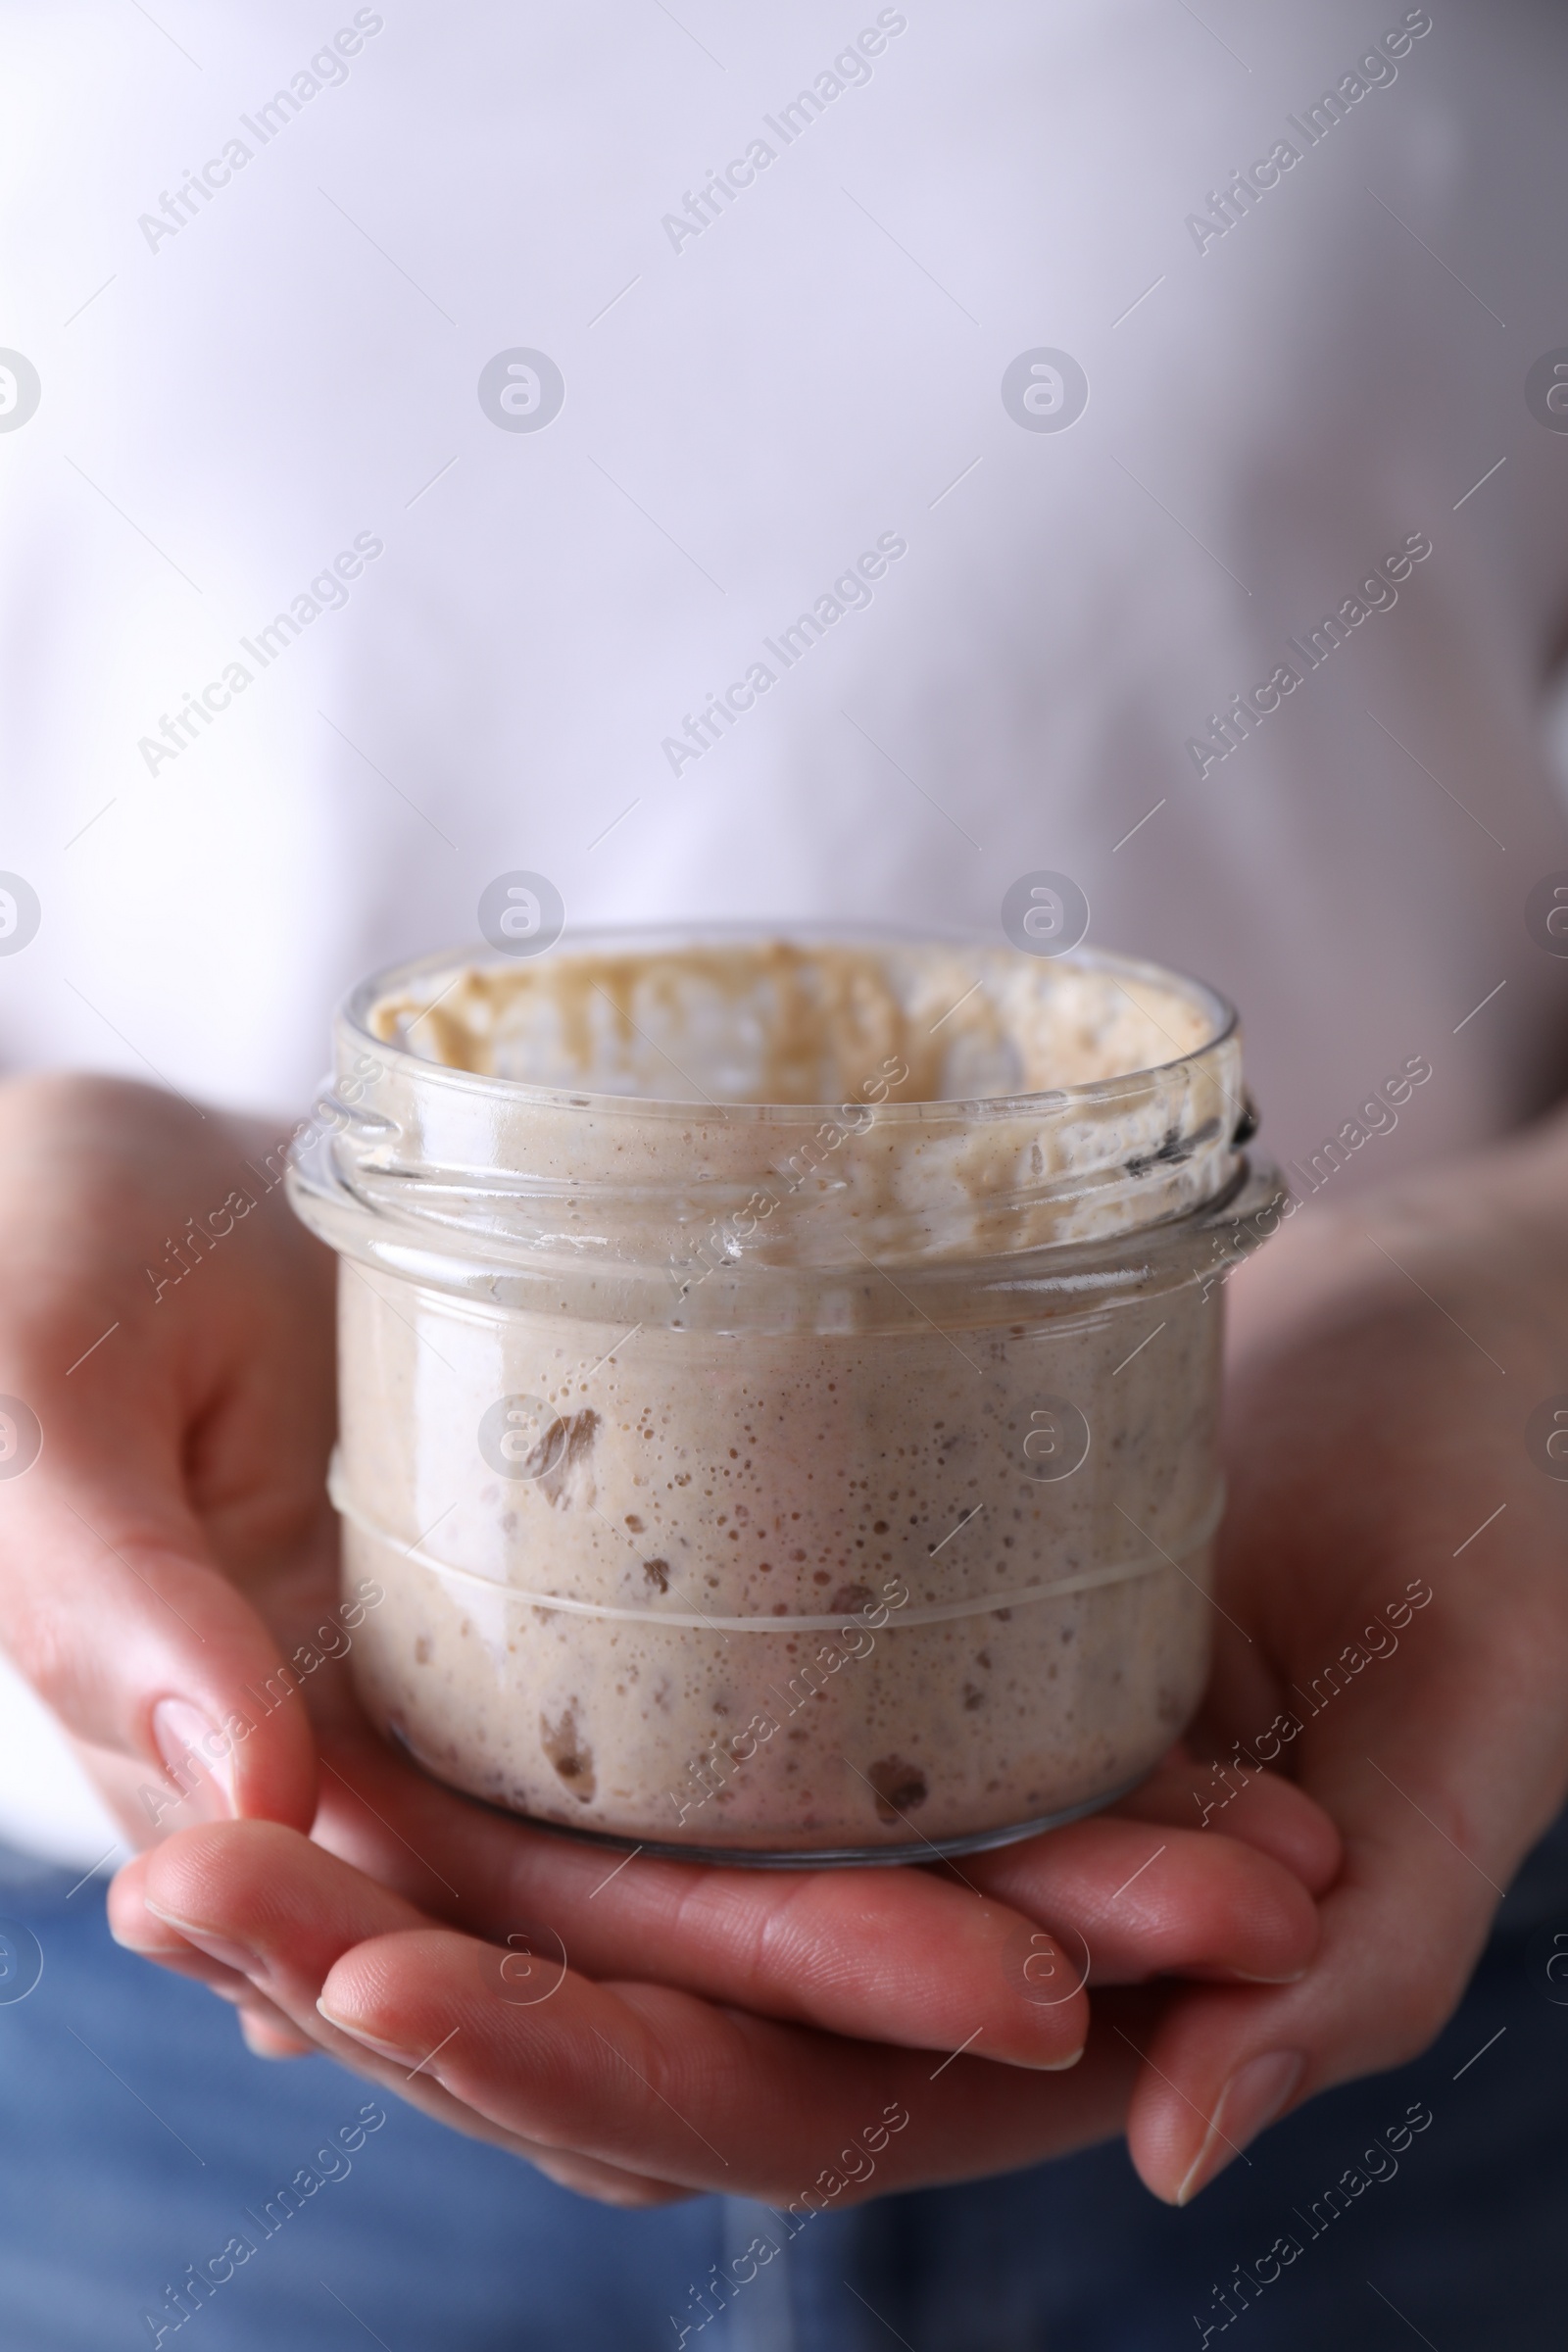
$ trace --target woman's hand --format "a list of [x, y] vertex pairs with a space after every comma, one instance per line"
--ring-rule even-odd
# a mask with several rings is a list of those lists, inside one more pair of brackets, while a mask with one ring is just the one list
[[[1526, 1443], [1531, 1413], [1568, 1386], [1568, 1132], [1559, 1121], [1468, 1166], [1300, 1220], [1238, 1279], [1229, 1426], [1231, 1503], [1222, 1541], [1216, 1666], [1200, 1736], [1213, 1758], [1277, 1760], [1337, 1823], [1346, 1848], [1344, 1874], [1322, 1901], [1323, 1943], [1304, 1981], [1288, 1990], [1185, 1990], [1165, 2012], [1132, 2103], [1129, 2145], [1144, 2180], [1162, 2196], [1184, 2202], [1276, 2114], [1328, 2085], [1410, 2060], [1435, 2038], [1457, 2005], [1511, 1873], [1568, 1797], [1568, 1493]], [[1241, 1776], [1214, 1769], [1205, 1784], [1212, 1835], [1237, 1817], [1226, 1791]], [[993, 1889], [1018, 1900], [1004, 1876]]]
[[[335, 1532], [321, 1484], [334, 1419], [331, 1261], [286, 1209], [280, 1177], [288, 1135], [201, 1110], [148, 1088], [110, 1080], [45, 1077], [0, 1086], [0, 1243], [8, 1272], [0, 1319], [0, 1406], [11, 1434], [0, 1485], [0, 1640], [74, 1737], [133, 1843], [203, 1815], [251, 1814], [309, 1829], [318, 1801], [315, 1743], [301, 1704], [258, 1704], [290, 1643], [336, 1601]], [[254, 1729], [237, 1740], [227, 1728], [242, 1712]]]

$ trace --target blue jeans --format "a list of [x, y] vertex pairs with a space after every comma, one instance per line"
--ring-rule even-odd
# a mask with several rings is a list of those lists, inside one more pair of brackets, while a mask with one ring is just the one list
[[[1435, 2048], [1414, 2065], [1321, 2096], [1258, 2143], [1184, 2213], [1162, 2208], [1139, 2185], [1119, 2145], [971, 2185], [890, 2197], [786, 2230], [765, 2209], [716, 2197], [641, 2215], [579, 2200], [497, 2150], [456, 2137], [320, 2058], [274, 2067], [248, 2056], [226, 2005], [115, 1947], [105, 1925], [102, 1887], [0, 1853], [0, 2344], [17, 2352], [100, 2352], [160, 2341], [182, 2352], [342, 2352], [376, 2341], [396, 2352], [672, 2352], [679, 2341], [713, 2352], [1149, 2352], [1206, 2341], [1255, 2352], [1379, 2352], [1425, 2339], [1444, 2352], [1559, 2343], [1568, 2230], [1568, 2013], [1545, 1970], [1555, 1931], [1568, 1954], [1568, 1815], [1522, 1869], [1463, 2006]], [[31, 1936], [43, 1973], [25, 1998], [9, 1998], [26, 1979]], [[1412, 2108], [1432, 2121], [1401, 2147], [1396, 2127]], [[781, 2250], [763, 2262], [745, 2251], [757, 2238]]]

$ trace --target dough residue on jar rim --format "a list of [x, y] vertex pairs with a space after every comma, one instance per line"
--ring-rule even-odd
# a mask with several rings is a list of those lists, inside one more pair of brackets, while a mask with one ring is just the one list
[[895, 1072], [884, 1099], [907, 1102], [964, 1102], [1069, 1088], [1161, 1066], [1196, 1052], [1216, 1035], [1216, 1002], [1203, 991], [1131, 966], [1115, 970], [1091, 958], [1038, 958], [1007, 948], [895, 942], [800, 943], [781, 937], [748, 943], [615, 949], [564, 947], [535, 960], [457, 962], [386, 991], [371, 1006], [367, 1024], [375, 1038], [451, 1068], [525, 1083], [649, 1100], [798, 1105], [860, 1099], [869, 1072]]

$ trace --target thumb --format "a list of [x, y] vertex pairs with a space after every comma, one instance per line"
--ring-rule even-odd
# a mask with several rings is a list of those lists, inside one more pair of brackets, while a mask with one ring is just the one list
[[1286, 1988], [1203, 1990], [1173, 2002], [1150, 2050], [1129, 2116], [1129, 2150], [1145, 2182], [1164, 2199], [1185, 2204], [1277, 2116], [1323, 2087], [1410, 2062], [1435, 2040], [1456, 2008], [1516, 1865], [1561, 1805], [1568, 1783], [1568, 1729], [1560, 1699], [1568, 1663], [1568, 1611], [1544, 1589], [1554, 1574], [1498, 1595], [1502, 1577], [1432, 1597], [1420, 1643], [1387, 1667], [1381, 1689], [1366, 1681], [1344, 1690], [1300, 1737], [1299, 1783], [1337, 1822], [1344, 1839], [1344, 1871], [1322, 1901], [1322, 1943], [1303, 1980]]
[[183, 1494], [174, 1450], [142, 1425], [139, 1444], [89, 1445], [74, 1416], [0, 1397], [0, 1643], [73, 1737], [134, 1767], [110, 1771], [139, 1843], [197, 1818], [259, 1817], [308, 1832], [316, 1806], [315, 1747], [295, 1671], [259, 1615], [219, 1568]]

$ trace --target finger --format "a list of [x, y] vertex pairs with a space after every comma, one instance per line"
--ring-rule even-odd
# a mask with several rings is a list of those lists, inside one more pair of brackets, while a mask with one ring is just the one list
[[[536, 2144], [465, 2110], [433, 2079], [408, 2083], [408, 2068], [395, 2068], [325, 2025], [314, 2005], [329, 1953], [341, 1948], [346, 1929], [328, 1919], [312, 1919], [321, 1946], [312, 1966], [310, 1935], [301, 1933], [298, 1950], [275, 1951], [262, 1939], [247, 1949], [232, 1941], [233, 1922], [206, 1918], [176, 1923], [167, 1909], [153, 1910], [147, 1896], [150, 1866], [164, 1865], [153, 1890], [202, 1907], [209, 1892], [221, 1904], [222, 1885], [206, 1870], [203, 1848], [176, 1835], [160, 1846], [132, 1858], [110, 1883], [109, 1922], [118, 1941], [140, 1955], [201, 1983], [240, 2010], [242, 2034], [257, 2055], [270, 2057], [324, 2052], [410, 2100], [441, 2123], [500, 2145], [533, 2163], [561, 2184], [617, 2206], [640, 2207], [667, 2203], [688, 2193], [666, 2180], [641, 2177]], [[364, 1919], [418, 1924], [421, 1915], [412, 1906], [362, 1880], [352, 1890]], [[263, 1873], [279, 1876], [275, 1866], [290, 1846], [313, 1852], [304, 1839], [281, 1829], [259, 1849]], [[170, 1857], [191, 1864], [183, 1874], [170, 1875]], [[283, 1926], [277, 1933], [285, 1945], [292, 1931]]]
[[348, 1950], [327, 1975], [319, 2000], [324, 2018], [397, 2065], [425, 2067], [468, 2107], [546, 2145], [577, 2147], [608, 2163], [645, 2168], [692, 2186], [790, 2205], [828, 2169], [851, 2200], [908, 2182], [974, 2178], [1102, 2134], [1110, 2127], [1129, 2064], [1123, 2051], [1105, 2047], [1059, 2082], [955, 2052], [934, 2069], [930, 2055], [850, 2040], [714, 2006], [674, 1988], [633, 1984], [599, 1985], [566, 1972], [551, 2000], [518, 2008], [495, 1980], [495, 1950], [447, 1929], [429, 1928], [375, 1938]]
[[[32, 1078], [0, 1089], [0, 1221], [28, 1239], [11, 1265], [0, 1344], [0, 1390], [8, 1419], [0, 1434], [0, 1625], [8, 1650], [73, 1735], [148, 1769], [126, 1825], [140, 1837], [198, 1812], [265, 1812], [308, 1824], [315, 1801], [310, 1740], [298, 1706], [258, 1703], [281, 1660], [261, 1621], [220, 1571], [186, 1495], [198, 1492], [218, 1526], [237, 1505], [223, 1399], [249, 1376], [273, 1291], [282, 1324], [318, 1275], [308, 1237], [285, 1238], [281, 1199], [262, 1213], [289, 1279], [268, 1286], [244, 1274], [237, 1239], [183, 1291], [170, 1289], [178, 1255], [169, 1235], [223, 1195], [239, 1171], [240, 1143], [223, 1121], [150, 1089], [107, 1080]], [[307, 1361], [294, 1387], [316, 1404], [321, 1380]]]
[[251, 1999], [239, 2006], [238, 2018], [241, 2034], [253, 2056], [271, 2061], [279, 2061], [317, 2054], [317, 2044], [297, 2032], [281, 2011], [253, 1993]]
[[1286, 1991], [1195, 1991], [1173, 2006], [1152, 2050], [1132, 2107], [1128, 2144], [1138, 2170], [1154, 2192], [1176, 2203], [1191, 2199], [1277, 2115], [1330, 2084], [1405, 2063], [1430, 2045], [1459, 2002], [1508, 1878], [1560, 1800], [1568, 1757], [1560, 1695], [1568, 1660], [1546, 1611], [1492, 1611], [1487, 1592], [1433, 1603], [1417, 1669], [1371, 1687], [1351, 1687], [1298, 1740], [1302, 1786], [1340, 1821], [1345, 1846], [1343, 1875], [1322, 1902], [1322, 1945], [1303, 1982]]
[[178, 1496], [175, 1461], [156, 1462], [162, 1432], [138, 1427], [143, 1448], [135, 1461], [88, 1455], [63, 1414], [50, 1418], [46, 1394], [41, 1418], [56, 1440], [47, 1467], [0, 1489], [0, 1595], [8, 1652], [72, 1735], [138, 1765], [128, 1830], [142, 1840], [194, 1819], [264, 1814], [306, 1829], [316, 1810], [314, 1749], [297, 1682], [259, 1616], [219, 1571]]
[[[593, 1984], [558, 1962], [519, 1974], [508, 1967], [518, 1955], [427, 1923], [405, 1901], [307, 1841], [269, 1824], [195, 1829], [158, 1848], [143, 1864], [143, 1897], [192, 1939], [245, 1972], [304, 2032], [315, 2018], [329, 2046], [431, 2113], [511, 2145], [583, 2159], [643, 2180], [774, 2196], [810, 2181], [860, 2132], [851, 2169], [889, 2187], [906, 2179], [959, 2179], [1053, 2153], [1114, 2130], [1136, 2062], [1114, 2037], [1104, 2035], [1082, 2067], [1054, 2081], [956, 2050], [941, 2060], [750, 2017], [663, 1986]], [[902, 2100], [911, 2122], [892, 2126], [882, 2110]], [[304, 1858], [301, 1870], [281, 1868], [290, 1845]], [[880, 2131], [884, 2145], [867, 2150], [864, 2132]]]
[[1125, 1819], [1191, 1829], [1213, 1829], [1273, 1858], [1293, 1873], [1313, 1896], [1321, 1896], [1336, 1880], [1343, 1858], [1342, 1840], [1335, 1822], [1305, 1790], [1277, 1772], [1234, 1762], [1234, 1751], [1201, 1760], [1182, 1744], [1173, 1749], [1150, 1777], [1109, 1810]]
[[[312, 2054], [318, 2045], [298, 2032], [286, 2015], [256, 1988], [244, 1974], [198, 1949], [137, 1900], [130, 1900], [128, 1886], [111, 1887], [110, 1930], [122, 1945], [194, 1982], [236, 2008], [241, 2033], [253, 2054], [270, 2059]], [[126, 1878], [142, 1858], [137, 1856], [120, 1877]]]
[[[1086, 1938], [1096, 1983], [1130, 1983], [1175, 1969], [1285, 1982], [1299, 1976], [1317, 1947], [1317, 1916], [1297, 1876], [1262, 1850], [1186, 1831], [1155, 1840], [1113, 1813], [953, 1867], [951, 1883], [923, 1871], [763, 1876], [622, 1856], [521, 1829], [446, 1797], [376, 1741], [329, 1774], [318, 1835], [372, 1872], [417, 1886], [425, 1908], [500, 1936], [531, 1924], [554, 1927], [585, 1974], [627, 1974], [629, 1950], [639, 1979], [674, 1984], [764, 2014], [916, 2046], [950, 2049], [982, 2023], [981, 2051], [1036, 2065], [1079, 2046]], [[1309, 1800], [1282, 1782], [1277, 1816], [1309, 1824], [1296, 1850], [1312, 1843], [1338, 1858], [1338, 1837]], [[409, 1847], [439, 1853], [476, 1900], [458, 1909]], [[1151, 1812], [1173, 1812], [1198, 1771], [1191, 1765], [1152, 1785]], [[406, 1825], [396, 1844], [386, 1825], [392, 1815]]]
[[[1158, 1973], [1220, 1973], [1256, 1982], [1294, 1982], [1305, 1974], [1321, 1936], [1317, 1908], [1297, 1876], [1271, 1856], [1224, 1836], [1103, 1815], [962, 1862], [964, 1874], [990, 1893], [1053, 1930], [1072, 1962], [1067, 1984], [1087, 1972], [1091, 1984], [1138, 1984]], [[1042, 1987], [1048, 1963], [1039, 1962], [1028, 1970], [1038, 1991]]]
[[125, 1385], [131, 1355], [93, 1377], [93, 1360], [77, 1368], [68, 1392], [64, 1364], [20, 1356], [14, 1339], [0, 1352], [0, 1387], [34, 1399], [43, 1449], [27, 1473], [0, 1484], [0, 1614], [9, 1654], [73, 1735], [138, 1766], [127, 1826], [141, 1840], [196, 1818], [262, 1814], [307, 1828], [315, 1810], [314, 1751], [297, 1682], [259, 1616], [217, 1567], [181, 1491], [178, 1406], [155, 1364]]
[[[978, 2033], [977, 2051], [993, 2060], [1039, 2068], [1069, 2067], [1082, 2049], [1090, 2018], [1075, 1967], [1041, 1925], [984, 1886], [906, 1869], [762, 1872], [716, 1868], [612, 1850], [538, 1831], [452, 1798], [373, 1740], [328, 1754], [317, 1839], [416, 1898], [424, 1913], [445, 1917], [497, 1940], [529, 1931], [559, 1938], [576, 1970], [593, 1977], [635, 1975], [777, 2018], [855, 2036], [946, 2052]], [[1049, 1968], [1057, 1999], [1043, 2001], [1036, 1979]]]
[[177, 1930], [147, 1907], [143, 1893], [147, 1854], [137, 1854], [116, 1874], [108, 1888], [107, 1917], [112, 1936], [122, 1948], [203, 1985], [236, 2005], [250, 1998], [255, 1990], [245, 1972], [197, 1947]]

